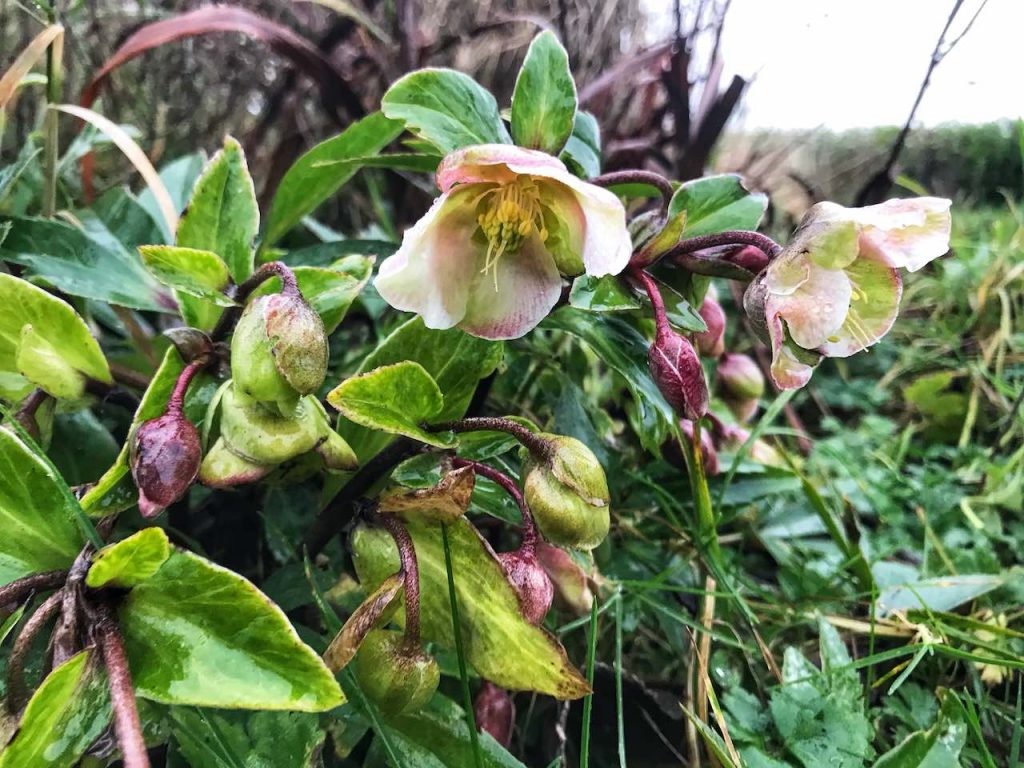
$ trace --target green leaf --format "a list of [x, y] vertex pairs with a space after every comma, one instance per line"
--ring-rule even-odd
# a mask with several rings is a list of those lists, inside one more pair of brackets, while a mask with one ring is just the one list
[[512, 137], [518, 145], [557, 155], [572, 134], [577, 106], [577, 92], [570, 68], [567, 52], [551, 31], [544, 31], [535, 37], [530, 46], [516, 80], [512, 101], [511, 124]]
[[173, 301], [144, 267], [138, 254], [128, 249], [97, 219], [87, 232], [56, 220], [24, 217], [11, 219], [10, 233], [0, 247], [0, 258], [25, 266], [29, 275], [44, 279], [65, 293], [136, 309], [164, 312], [174, 312]]
[[873, 768], [960, 768], [961, 764], [959, 757], [966, 741], [967, 729], [962, 707], [948, 690], [943, 696], [942, 709], [936, 722], [931, 728], [914, 732], [903, 741], [880, 757]]
[[735, 174], [722, 174], [686, 182], [677, 189], [670, 202], [668, 214], [670, 218], [686, 212], [686, 224], [683, 235], [687, 238], [730, 230], [753, 230], [757, 228], [767, 207], [767, 196], [757, 193], [752, 193], [744, 187], [741, 177]]
[[282, 765], [291, 768], [312, 768], [326, 736], [315, 715], [305, 713], [264, 711], [260, 712], [218, 711], [179, 707], [171, 707], [168, 712], [168, 720], [179, 750], [191, 768], [275, 768]]
[[[197, 180], [201, 174], [206, 161], [205, 153], [196, 152], [178, 158], [164, 165], [159, 171], [159, 175], [165, 186], [177, 211], [183, 211]], [[163, 242], [173, 242], [173, 236], [166, 228], [166, 224], [151, 189], [147, 187], [138, 194], [138, 202], [158, 224], [164, 232]]]
[[180, 247], [211, 251], [223, 260], [236, 284], [245, 280], [253, 271], [253, 243], [259, 228], [259, 211], [254, 188], [241, 146], [235, 139], [227, 136], [222, 150], [215, 154], [196, 183], [189, 203], [179, 222], [176, 243]]
[[[351, 256], [340, 260], [328, 267], [297, 267], [293, 269], [300, 291], [308, 303], [320, 314], [328, 334], [332, 333], [338, 326], [354, 300], [368, 283], [372, 270], [372, 259], [360, 256]], [[276, 277], [264, 282], [252, 295], [257, 296], [280, 291], [280, 279]]]
[[618, 278], [610, 275], [598, 278], [585, 274], [576, 278], [573, 282], [569, 299], [571, 305], [576, 308], [596, 312], [607, 312], [639, 309], [642, 305], [633, 294], [627, 290]]
[[[404, 765], [414, 767], [442, 766], [446, 768], [466, 768], [475, 764], [465, 712], [451, 700], [437, 694], [424, 708], [416, 712], [391, 718], [383, 726], [389, 741]], [[479, 735], [482, 768], [525, 768], [525, 766], [492, 738], [488, 733], [484, 732]], [[373, 760], [383, 760], [383, 749], [378, 739], [371, 749], [366, 765], [386, 765], [385, 761], [374, 764]]]
[[871, 725], [864, 713], [863, 690], [857, 672], [852, 668], [849, 656], [836, 630], [823, 620], [819, 624], [822, 667], [820, 672], [794, 647], [787, 648], [784, 656], [782, 685], [772, 692], [770, 706], [773, 720], [788, 750], [804, 768], [819, 768], [826, 765], [838, 768], [861, 768], [871, 753]]
[[160, 282], [187, 294], [210, 301], [220, 306], [230, 306], [235, 303], [222, 292], [230, 285], [231, 279], [227, 266], [219, 256], [211, 251], [176, 246], [148, 245], [139, 249], [144, 262]]
[[351, 125], [342, 133], [315, 146], [299, 158], [287, 171], [277, 189], [270, 208], [262, 247], [269, 247], [352, 178], [360, 168], [354, 164], [338, 167], [319, 165], [375, 155], [393, 141], [403, 130], [401, 123], [384, 117], [381, 113], [375, 112]]
[[382, 97], [382, 111], [389, 118], [403, 121], [406, 128], [421, 138], [431, 142], [443, 155], [470, 145], [512, 142], [500, 116], [495, 98], [468, 75], [450, 69], [424, 68], [406, 75], [394, 83]]
[[443, 407], [443, 396], [436, 382], [420, 363], [405, 361], [383, 367], [349, 378], [328, 394], [328, 402], [353, 422], [369, 428], [407, 436], [428, 444], [440, 447], [451, 447], [455, 442], [451, 435], [428, 432], [420, 426], [424, 422], [436, 420]]
[[[522, 617], [517, 598], [492, 550], [468, 521], [462, 518], [448, 525], [448, 530], [466, 657], [480, 675], [502, 687], [518, 690], [532, 690], [565, 699], [580, 698], [588, 692], [586, 681], [568, 661], [565, 651], [555, 638], [544, 629], [530, 624]], [[408, 520], [406, 525], [415, 547], [420, 572], [422, 633], [424, 638], [450, 649], [455, 645], [440, 524], [422, 520]], [[360, 527], [352, 535], [352, 548], [356, 570], [366, 589], [374, 589], [399, 568], [399, 558], [393, 540], [383, 529]], [[402, 621], [405, 613], [399, 610], [395, 621]]]
[[563, 330], [582, 340], [610, 367], [622, 376], [633, 397], [637, 411], [638, 435], [647, 450], [657, 450], [675, 419], [672, 410], [650, 377], [647, 359], [648, 342], [630, 325], [619, 318], [603, 314], [592, 314], [566, 307], [550, 315], [544, 322], [544, 327]]
[[155, 575], [134, 587], [120, 607], [120, 618], [136, 690], [140, 696], [163, 703], [232, 708], [286, 710], [313, 712], [325, 711], [343, 703], [344, 698], [335, 679], [317, 655], [301, 641], [282, 611], [245, 578], [189, 552], [174, 551]]
[[131, 588], [152, 577], [161, 567], [171, 554], [170, 544], [166, 534], [161, 528], [151, 527], [139, 531], [125, 539], [105, 547], [98, 551], [94, 557], [86, 577], [86, 584], [93, 588], [108, 586]]
[[72, 504], [74, 500], [63, 481], [46, 462], [21, 441], [10, 429], [0, 427], [0, 531], [0, 584], [6, 584], [32, 573], [69, 567], [84, 544]]
[[959, 574], [954, 576], [930, 578], [907, 584], [889, 586], [878, 595], [877, 608], [881, 616], [889, 615], [895, 611], [915, 610], [950, 611], [1001, 586], [1005, 580], [1004, 576], [991, 574]]
[[351, 239], [325, 242], [289, 251], [279, 259], [292, 267], [303, 266], [326, 267], [341, 261], [343, 256], [356, 256], [372, 258], [384, 258], [393, 254], [398, 249], [398, 244], [382, 240], [368, 240]]
[[106, 676], [92, 650], [86, 650], [74, 656], [48, 675], [32, 697], [22, 717], [15, 738], [0, 755], [0, 768], [72, 768], [106, 727], [111, 717], [111, 708]]
[[588, 112], [580, 110], [575, 115], [573, 130], [560, 157], [567, 165], [584, 178], [593, 178], [601, 173], [601, 153], [600, 130], [595, 117]]
[[[129, 447], [126, 441], [114, 463], [81, 499], [82, 508], [92, 517], [100, 517], [124, 510], [136, 503], [137, 493], [129, 471]], [[140, 403], [132, 422], [131, 431], [144, 421], [163, 415], [168, 399], [178, 377], [185, 365], [174, 347], [168, 349], [160, 366], [154, 375]], [[209, 402], [220, 385], [217, 379], [205, 371], [200, 371], [189, 386], [185, 400], [185, 416], [196, 425], [203, 422]]]
[[315, 168], [333, 167], [336, 171], [341, 170], [348, 166], [352, 166], [357, 170], [363, 168], [381, 168], [434, 174], [442, 158], [438, 155], [434, 154], [404, 153], [391, 153], [338, 160], [324, 160], [315, 164]]
[[[28, 282], [0, 272], [0, 305], [5, 309], [0, 315], [0, 371], [16, 372], [57, 397], [80, 397], [85, 376], [106, 383], [113, 383], [104, 354], [84, 322], [70, 305]], [[76, 392], [68, 393], [69, 376]], [[47, 357], [56, 367], [51, 371], [46, 363]]]
[[[14, 162], [0, 169], [0, 203], [2, 203], [8, 192], [41, 152], [41, 148], [35, 147], [27, 143]], [[0, 237], [0, 242], [4, 238]]]

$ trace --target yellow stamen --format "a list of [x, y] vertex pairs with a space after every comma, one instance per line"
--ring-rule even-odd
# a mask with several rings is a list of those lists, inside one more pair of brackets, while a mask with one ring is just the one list
[[547, 239], [548, 233], [544, 226], [538, 188], [529, 177], [520, 177], [514, 181], [494, 189], [484, 195], [481, 201], [482, 210], [477, 217], [478, 225], [488, 243], [482, 274], [493, 269], [495, 290], [498, 291], [497, 264], [504, 255], [517, 253], [526, 238], [536, 231], [542, 242]]

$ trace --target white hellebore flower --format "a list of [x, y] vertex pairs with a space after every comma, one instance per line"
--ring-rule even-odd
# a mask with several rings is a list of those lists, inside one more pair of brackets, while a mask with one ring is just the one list
[[828, 202], [815, 205], [804, 216], [791, 241], [748, 288], [744, 301], [748, 315], [770, 338], [773, 356], [771, 375], [778, 387], [789, 390], [806, 384], [821, 357], [847, 357], [876, 343], [891, 329], [897, 315], [902, 289], [899, 267], [914, 272], [948, 251], [951, 227], [950, 200], [926, 197], [910, 199], [894, 199], [878, 205], [850, 209]]
[[516, 339], [535, 327], [553, 308], [561, 294], [562, 276], [619, 274], [627, 265], [632, 249], [623, 205], [612, 192], [574, 177], [558, 159], [545, 153], [503, 144], [468, 146], [446, 156], [435, 174], [441, 193], [427, 213], [404, 236], [400, 249], [382, 263], [374, 286], [393, 308], [419, 313], [427, 327], [441, 329], [458, 327], [475, 336], [491, 339]]

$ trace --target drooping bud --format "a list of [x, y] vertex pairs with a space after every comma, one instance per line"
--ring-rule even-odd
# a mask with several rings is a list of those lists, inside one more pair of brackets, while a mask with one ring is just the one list
[[554, 586], [538, 560], [534, 549], [524, 547], [514, 551], [499, 553], [497, 557], [518, 597], [520, 608], [524, 618], [531, 624], [538, 625], [542, 622], [551, 606], [554, 592]]
[[702, 366], [693, 345], [683, 336], [666, 325], [659, 327], [654, 341], [649, 349], [648, 360], [651, 376], [664, 397], [676, 412], [691, 420], [700, 419], [708, 410], [709, 394]]
[[[705, 473], [709, 476], [719, 475], [720, 467], [717, 452], [710, 433], [707, 429], [701, 429], [700, 442], [701, 451]], [[681, 419], [679, 423], [682, 432], [686, 439], [692, 443], [694, 436], [695, 426], [694, 422], [686, 419]]]
[[375, 704], [382, 714], [389, 717], [421, 709], [433, 695], [438, 686], [440, 677], [439, 668], [434, 658], [423, 652], [417, 644], [411, 642], [400, 632], [376, 629], [369, 632], [360, 645], [356, 657], [356, 679], [363, 693]]
[[721, 306], [713, 296], [707, 295], [698, 311], [707, 326], [707, 330], [694, 335], [695, 342], [699, 351], [702, 356], [717, 358], [724, 352], [724, 335], [726, 327], [726, 316]]
[[757, 363], [747, 355], [738, 353], [728, 353], [720, 359], [717, 370], [719, 387], [722, 398], [738, 421], [747, 421], [757, 410], [758, 400], [764, 395], [765, 379]]
[[540, 432], [536, 437], [546, 445], [543, 451], [529, 450], [523, 468], [524, 497], [543, 536], [550, 541], [563, 546], [592, 549], [603, 541], [610, 527], [609, 494], [605, 473], [597, 459], [586, 445], [574, 438]]
[[478, 730], [482, 733], [487, 732], [500, 744], [504, 747], [509, 746], [515, 721], [515, 705], [508, 691], [497, 686], [490, 682], [485, 680], [474, 700], [474, 712]]
[[578, 616], [589, 615], [594, 597], [586, 573], [573, 559], [568, 553], [561, 549], [543, 542], [538, 542], [536, 552], [538, 561], [551, 581], [558, 604]]
[[745, 269], [755, 275], [759, 273], [766, 267], [770, 260], [769, 257], [762, 249], [752, 245], [748, 245], [736, 250], [726, 257], [729, 261]]
[[179, 376], [168, 402], [165, 413], [160, 417], [143, 422], [135, 431], [130, 444], [130, 465], [132, 475], [139, 492], [138, 509], [144, 517], [151, 518], [184, 496], [198, 474], [202, 453], [198, 431], [183, 413], [185, 393], [192, 379], [203, 363], [196, 362], [187, 365]]
[[282, 292], [256, 297], [246, 306], [235, 329], [231, 347], [231, 366], [236, 388], [242, 397], [266, 403], [276, 403], [285, 414], [294, 406], [300, 396], [314, 393], [325, 379], [328, 356], [328, 343], [324, 325], [318, 314], [305, 300], [291, 281], [286, 283]]

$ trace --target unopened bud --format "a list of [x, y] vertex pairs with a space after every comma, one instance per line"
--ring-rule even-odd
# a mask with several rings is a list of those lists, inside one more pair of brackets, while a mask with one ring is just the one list
[[231, 368], [236, 387], [243, 397], [256, 401], [277, 403], [283, 413], [292, 408], [300, 396], [313, 393], [320, 387], [326, 375], [328, 348], [326, 332], [321, 318], [295, 289], [257, 297], [247, 305], [235, 329], [231, 349]]
[[474, 701], [474, 714], [478, 729], [481, 733], [485, 732], [489, 734], [502, 746], [507, 748], [510, 743], [515, 719], [515, 705], [508, 691], [499, 687], [485, 680]]
[[555, 596], [560, 605], [578, 616], [584, 616], [590, 614], [594, 597], [589, 585], [589, 581], [585, 572], [568, 553], [561, 549], [540, 541], [537, 545], [537, 559], [553, 584]]
[[586, 445], [574, 438], [546, 433], [541, 433], [536, 436], [547, 445], [544, 452], [529, 451], [523, 467], [524, 489], [525, 499], [543, 536], [551, 542], [564, 546], [591, 549], [599, 545], [607, 534], [610, 526], [609, 495], [605, 473], [598, 460]]
[[503, 568], [509, 581], [517, 595], [523, 617], [531, 624], [540, 625], [551, 606], [554, 592], [553, 584], [537, 559], [536, 553], [525, 547], [511, 552], [498, 553], [497, 557]]
[[666, 326], [659, 327], [656, 337], [649, 350], [648, 361], [652, 378], [664, 397], [676, 412], [689, 419], [696, 420], [704, 416], [708, 410], [709, 394], [701, 364], [693, 345], [684, 337]]
[[761, 272], [768, 264], [770, 259], [766, 253], [756, 246], [748, 245], [735, 251], [726, 257], [729, 261], [756, 275]]
[[[700, 436], [700, 446], [705, 473], [709, 476], [719, 475], [720, 467], [717, 452], [710, 433], [707, 429], [702, 429]], [[679, 423], [682, 432], [686, 439], [692, 443], [694, 435], [695, 426], [693, 421], [685, 419], [681, 419]]]
[[723, 399], [735, 417], [740, 421], [747, 421], [756, 411], [759, 398], [763, 396], [765, 387], [765, 379], [757, 363], [747, 355], [736, 353], [728, 353], [721, 358], [717, 370], [720, 391]]
[[726, 327], [726, 316], [721, 306], [714, 297], [707, 295], [698, 312], [707, 326], [707, 331], [696, 333], [694, 337], [698, 350], [702, 356], [716, 358], [724, 352], [724, 335]]
[[375, 629], [370, 631], [360, 645], [356, 657], [356, 679], [363, 693], [386, 717], [419, 710], [431, 698], [438, 687], [440, 676], [436, 661], [403, 635], [397, 631]]
[[132, 475], [139, 492], [138, 509], [144, 517], [151, 518], [184, 496], [198, 474], [202, 453], [199, 435], [195, 427], [184, 415], [180, 408], [169, 408], [163, 416], [142, 423], [136, 430], [131, 443], [130, 454], [130, 463]]

